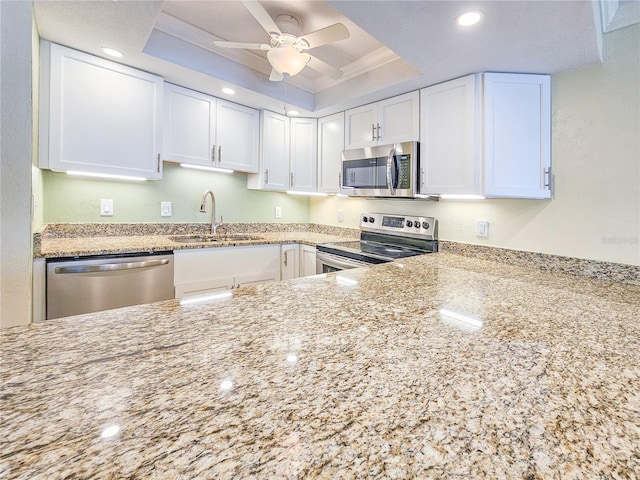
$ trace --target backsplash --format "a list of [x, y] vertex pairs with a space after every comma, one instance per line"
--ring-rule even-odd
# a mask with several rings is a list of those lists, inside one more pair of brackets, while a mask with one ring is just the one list
[[[215, 193], [217, 218], [223, 217], [225, 222], [264, 222], [303, 223], [309, 221], [309, 197], [295, 196], [280, 192], [250, 190], [246, 188], [246, 174], [227, 174], [187, 169], [165, 163], [162, 180], [135, 183], [73, 177], [60, 173], [46, 170], [42, 170], [43, 200], [42, 224], [57, 223], [197, 223], [209, 221], [211, 213], [209, 200], [207, 204], [207, 213], [201, 213], [199, 209], [202, 193], [209, 188]], [[100, 199], [113, 199], [113, 216], [100, 216]], [[172, 202], [172, 216], [161, 217], [161, 202]], [[280, 219], [275, 218], [275, 206], [280, 206], [282, 214]]]

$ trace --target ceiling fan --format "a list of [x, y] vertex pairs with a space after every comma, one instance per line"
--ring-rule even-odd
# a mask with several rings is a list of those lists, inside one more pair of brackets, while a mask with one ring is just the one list
[[330, 43], [349, 38], [349, 32], [343, 24], [339, 23], [302, 35], [297, 19], [289, 15], [279, 15], [274, 21], [266, 10], [257, 1], [243, 0], [241, 2], [270, 36], [270, 43], [246, 43], [226, 41], [213, 41], [214, 45], [225, 48], [236, 48], [267, 51], [267, 59], [272, 67], [269, 79], [273, 81], [280, 81], [287, 77], [296, 75], [306, 66], [335, 80], [339, 79], [344, 74], [341, 70], [305, 52], [306, 51]]

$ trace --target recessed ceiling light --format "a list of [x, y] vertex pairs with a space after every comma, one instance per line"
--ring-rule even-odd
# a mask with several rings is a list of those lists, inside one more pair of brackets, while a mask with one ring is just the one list
[[227, 87], [223, 87], [222, 90], [222, 92], [229, 95], [234, 95], [236, 91], [231, 88]]
[[298, 116], [299, 114], [300, 113], [296, 110], [287, 110], [287, 114], [290, 116]]
[[102, 47], [102, 51], [106, 54], [113, 57], [118, 58], [122, 58], [124, 55], [120, 51], [107, 47]]
[[479, 11], [469, 11], [459, 15], [456, 19], [457, 25], [462, 26], [471, 26], [476, 24], [482, 20], [483, 14]]

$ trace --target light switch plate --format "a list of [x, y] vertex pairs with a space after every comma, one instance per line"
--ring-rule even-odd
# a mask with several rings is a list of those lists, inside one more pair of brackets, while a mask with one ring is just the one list
[[282, 216], [282, 210], [280, 206], [276, 206], [275, 209], [275, 218], [281, 218]]
[[113, 216], [114, 208], [114, 204], [112, 199], [101, 199], [100, 202], [100, 215], [103, 216]]
[[172, 203], [168, 201], [161, 201], [161, 216], [172, 216]]
[[344, 220], [344, 211], [342, 210], [337, 210], [337, 221], [339, 222], [343, 222]]

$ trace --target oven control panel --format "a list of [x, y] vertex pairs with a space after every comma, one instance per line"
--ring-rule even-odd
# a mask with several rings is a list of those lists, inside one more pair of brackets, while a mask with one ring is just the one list
[[360, 221], [360, 230], [365, 231], [401, 235], [431, 239], [436, 239], [437, 231], [436, 220], [432, 217], [427, 217], [391, 214], [369, 213], [362, 213]]

